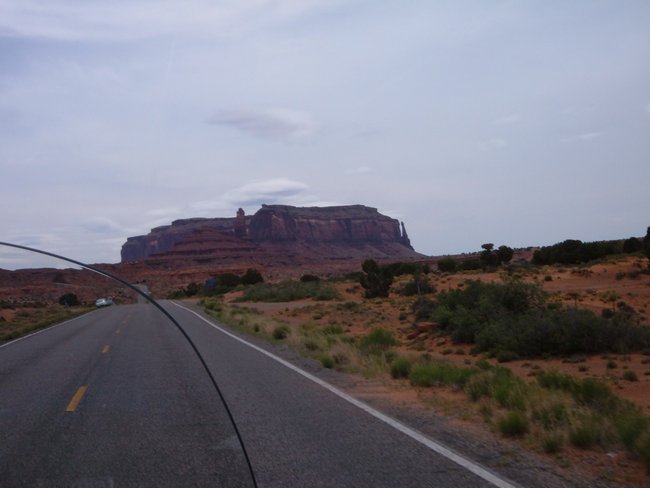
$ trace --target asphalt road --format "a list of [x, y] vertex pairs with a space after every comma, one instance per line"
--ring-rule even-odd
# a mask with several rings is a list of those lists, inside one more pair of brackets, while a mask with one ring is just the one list
[[[205, 372], [183, 336], [151, 304], [135, 304], [102, 309], [30, 337], [0, 346], [0, 486], [251, 486], [247, 466], [231, 424]], [[478, 476], [469, 468], [437, 453], [424, 442], [397, 430], [395, 426], [351, 403], [301, 373], [215, 329], [191, 312], [166, 302], [165, 307], [177, 318], [198, 346], [228, 402], [248, 451], [259, 487], [467, 487], [508, 486], [506, 481]]]

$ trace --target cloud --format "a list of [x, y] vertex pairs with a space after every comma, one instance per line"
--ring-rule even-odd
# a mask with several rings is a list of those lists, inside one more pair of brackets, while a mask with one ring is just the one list
[[645, 107], [644, 107], [646, 112], [650, 114], [650, 101], [648, 104], [647, 103]]
[[209, 124], [230, 127], [256, 137], [272, 139], [301, 139], [309, 136], [316, 130], [316, 125], [311, 115], [305, 112], [283, 108], [271, 108], [258, 110], [221, 110], [208, 119]]
[[344, 172], [344, 173], [348, 175], [363, 174], [368, 173], [372, 171], [372, 168], [367, 166], [360, 166], [360, 167], [349, 169]]
[[578, 134], [560, 139], [561, 142], [589, 142], [601, 137], [602, 133], [603, 132], [593, 131], [591, 132], [587, 132]]
[[234, 189], [227, 192], [217, 199], [193, 202], [189, 206], [190, 213], [201, 212], [202, 214], [220, 212], [229, 215], [238, 207], [256, 208], [264, 204], [299, 204], [308, 199], [315, 199], [319, 197], [303, 195], [305, 191], [309, 188], [307, 184], [285, 178], [276, 178], [268, 180], [250, 183]]
[[497, 118], [492, 121], [492, 124], [498, 126], [510, 125], [515, 124], [521, 121], [521, 116], [517, 114], [510, 114], [505, 116]]

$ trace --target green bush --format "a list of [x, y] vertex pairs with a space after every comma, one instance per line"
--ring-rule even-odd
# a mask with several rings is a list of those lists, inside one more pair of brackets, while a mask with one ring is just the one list
[[591, 378], [586, 378], [576, 383], [576, 389], [572, 392], [576, 401], [581, 404], [595, 409], [604, 411], [614, 403], [615, 403], [617, 399], [612, 393], [610, 388], [604, 383], [598, 380]]
[[412, 367], [409, 377], [411, 384], [418, 386], [428, 387], [438, 385], [444, 385], [449, 386], [454, 385], [463, 387], [476, 371], [468, 368], [457, 367], [445, 362], [430, 363], [417, 365]]
[[583, 418], [577, 425], [570, 429], [569, 434], [569, 442], [575, 447], [582, 449], [587, 449], [600, 442], [601, 433], [601, 427], [596, 419], [587, 418]]
[[552, 430], [558, 427], [564, 426], [569, 420], [569, 414], [566, 406], [562, 403], [552, 403], [549, 405], [544, 405], [535, 409], [533, 412], [533, 419], [541, 424], [545, 430]]
[[498, 420], [498, 429], [504, 436], [511, 437], [520, 437], [527, 433], [529, 428], [528, 421], [524, 413], [516, 410], [509, 412]]
[[241, 278], [241, 284], [246, 285], [252, 285], [264, 282], [264, 280], [260, 272], [255, 269], [249, 268], [244, 274]]
[[393, 361], [391, 365], [390, 372], [391, 376], [396, 379], [401, 378], [408, 378], [411, 372], [412, 366], [411, 362], [407, 358], [399, 357]]
[[637, 382], [638, 378], [637, 374], [634, 371], [628, 370], [623, 373], [623, 379], [632, 382]]
[[548, 454], [554, 454], [560, 452], [562, 448], [563, 442], [563, 437], [560, 435], [554, 434], [556, 435], [550, 435], [545, 437], [542, 441], [542, 447], [544, 451]]
[[321, 365], [326, 368], [331, 370], [334, 366], [334, 359], [329, 356], [324, 356], [320, 358]]
[[252, 286], [246, 289], [241, 298], [237, 301], [268, 302], [288, 302], [310, 298], [321, 301], [332, 300], [339, 298], [338, 292], [332, 286], [324, 284], [318, 281], [314, 282], [298, 282], [289, 280], [276, 284], [260, 283]]
[[374, 328], [368, 335], [361, 339], [360, 344], [361, 348], [367, 352], [379, 352], [384, 351], [397, 344], [397, 341], [391, 332], [382, 328]]
[[437, 262], [437, 267], [441, 272], [445, 272], [452, 273], [456, 272], [458, 266], [458, 262], [454, 259], [450, 257], [445, 258], [441, 259]]
[[438, 323], [442, 332], [450, 335], [453, 342], [475, 344], [477, 352], [488, 352], [504, 360], [519, 357], [570, 356], [578, 354], [594, 354], [602, 352], [624, 353], [650, 347], [650, 328], [637, 326], [632, 315], [624, 313], [612, 313], [612, 319], [599, 318], [591, 311], [560, 307], [551, 303], [539, 285], [510, 280], [503, 283], [485, 283], [469, 280], [463, 288], [438, 293], [435, 302], [430, 300], [419, 300], [412, 306], [417, 320], [430, 320]]
[[59, 305], [70, 306], [76, 306], [80, 305], [80, 302], [76, 294], [72, 293], [68, 293], [61, 295], [58, 300]]
[[615, 424], [618, 435], [621, 441], [626, 448], [631, 451], [635, 450], [639, 439], [647, 432], [650, 425], [650, 419], [646, 416], [637, 408], [630, 407], [627, 412], [616, 415]]
[[571, 392], [575, 391], [577, 386], [576, 380], [570, 375], [552, 371], [550, 372], [541, 372], [535, 377], [540, 386], [547, 389], [560, 390]]
[[394, 275], [390, 267], [384, 266], [380, 266], [373, 260], [370, 259], [363, 262], [362, 267], [364, 273], [361, 277], [360, 282], [361, 286], [366, 289], [365, 298], [388, 297], [390, 287], [393, 281]]
[[272, 335], [272, 337], [277, 340], [282, 340], [286, 338], [289, 334], [290, 330], [287, 326], [278, 326], [273, 330]]

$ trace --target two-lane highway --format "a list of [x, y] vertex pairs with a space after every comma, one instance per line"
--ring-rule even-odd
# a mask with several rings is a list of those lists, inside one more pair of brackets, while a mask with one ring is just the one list
[[[102, 309], [47, 331], [0, 348], [0, 478], [4, 486], [250, 486], [246, 464], [229, 421], [204, 370], [181, 334], [151, 305], [139, 304]], [[222, 332], [193, 312], [167, 302], [164, 306], [175, 316], [198, 346], [228, 402], [244, 440], [260, 487], [391, 487], [512, 486], [508, 482], [468, 461], [451, 460], [389, 422], [372, 415], [296, 370]]]

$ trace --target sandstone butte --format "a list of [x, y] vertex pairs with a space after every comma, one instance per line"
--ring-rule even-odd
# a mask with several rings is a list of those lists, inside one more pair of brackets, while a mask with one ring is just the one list
[[169, 225], [155, 228], [147, 235], [128, 238], [121, 251], [122, 263], [143, 261], [151, 266], [164, 265], [173, 267], [202, 264], [224, 264], [248, 261], [264, 266], [292, 266], [309, 263], [351, 259], [413, 259], [424, 258], [411, 245], [403, 223], [379, 213], [377, 209], [360, 205], [321, 207], [297, 207], [281, 205], [264, 205], [253, 216], [246, 216], [241, 208], [233, 218], [198, 218], [178, 220]]

